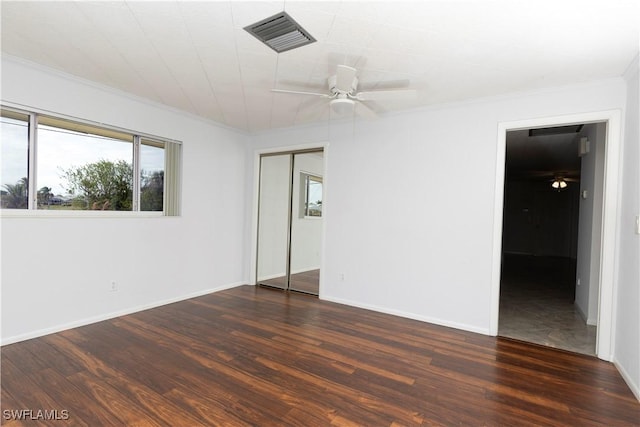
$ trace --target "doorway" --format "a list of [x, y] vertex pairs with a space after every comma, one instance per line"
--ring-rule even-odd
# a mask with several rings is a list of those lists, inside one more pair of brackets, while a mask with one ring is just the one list
[[[618, 213], [618, 189], [621, 136], [621, 119], [620, 112], [616, 110], [604, 111], [499, 123], [497, 135], [497, 152], [494, 225], [491, 314], [489, 331], [493, 335], [499, 335], [501, 281], [503, 273], [503, 228], [506, 174], [506, 150], [507, 132], [512, 131], [573, 125], [579, 124], [602, 123], [601, 127], [604, 143], [601, 144], [603, 163], [600, 171], [601, 203], [594, 211], [596, 215], [600, 214], [602, 218], [592, 224], [591, 232], [596, 231], [598, 235], [590, 234], [590, 250], [578, 250], [577, 258], [576, 281], [583, 279], [582, 274], [597, 273], [588, 278], [597, 285], [585, 287], [582, 281], [580, 295], [590, 294], [588, 305], [583, 303], [582, 307], [592, 307], [592, 302], [596, 306], [594, 310], [589, 308], [586, 315], [597, 322], [595, 354], [599, 359], [612, 361], [612, 343], [614, 332], [614, 322], [615, 268], [617, 253], [615, 244]], [[580, 268], [581, 256], [592, 255]], [[587, 192], [587, 199], [593, 201], [593, 193]], [[577, 285], [575, 300], [579, 298]], [[584, 194], [580, 191], [581, 203]], [[596, 298], [590, 298], [595, 294]]]
[[[602, 168], [596, 167], [604, 164], [604, 123], [592, 123], [508, 131], [506, 141], [502, 258], [502, 270], [500, 288], [500, 317], [498, 335], [589, 355], [596, 355], [596, 321], [588, 318], [589, 302], [582, 294], [583, 288], [591, 285], [597, 288], [598, 280], [590, 276], [590, 270], [578, 273], [577, 268], [584, 269], [584, 256], [578, 267], [578, 252], [591, 252], [591, 235], [600, 233], [593, 229], [593, 211], [602, 208]], [[578, 276], [582, 276], [582, 286], [576, 284]], [[581, 200], [582, 191], [588, 196]]]
[[323, 149], [264, 154], [260, 156], [258, 206], [258, 216], [256, 285], [315, 295], [319, 295], [321, 242], [323, 221], [322, 203], [323, 199]]

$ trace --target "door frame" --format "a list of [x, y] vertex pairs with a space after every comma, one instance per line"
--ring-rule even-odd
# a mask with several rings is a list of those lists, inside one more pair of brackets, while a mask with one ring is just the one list
[[493, 240], [490, 327], [490, 334], [494, 336], [498, 335], [501, 270], [505, 172], [506, 148], [507, 131], [576, 124], [606, 122], [605, 164], [603, 189], [602, 224], [599, 295], [596, 347], [597, 358], [612, 362], [615, 333], [615, 320], [617, 287], [615, 280], [615, 268], [618, 255], [615, 246], [618, 224], [619, 203], [618, 188], [621, 171], [621, 110], [608, 110], [596, 112], [590, 112], [504, 122], [499, 122], [497, 132], [497, 148], [494, 209]]
[[[310, 144], [305, 144], [257, 149], [253, 150], [253, 177], [252, 184], [253, 188], [252, 195], [252, 205], [250, 228], [251, 232], [250, 253], [250, 262], [248, 274], [249, 279], [248, 284], [253, 285], [257, 285], [258, 237], [259, 217], [260, 177], [260, 171], [261, 157], [264, 155], [293, 154], [318, 151], [323, 151], [323, 223], [326, 219], [326, 207], [327, 185], [328, 181], [327, 176], [327, 163], [329, 147], [329, 143], [314, 143]], [[323, 225], [322, 230], [320, 254], [320, 271], [322, 272], [324, 268], [325, 228]], [[319, 293], [318, 297], [322, 298], [323, 280], [323, 275], [320, 273]]]

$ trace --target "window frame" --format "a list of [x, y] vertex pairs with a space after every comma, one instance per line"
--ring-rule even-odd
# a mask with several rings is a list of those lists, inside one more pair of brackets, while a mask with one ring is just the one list
[[[28, 207], [24, 209], [0, 209], [0, 217], [80, 217], [179, 217], [181, 204], [181, 159], [182, 142], [168, 138], [130, 130], [82, 119], [20, 106], [16, 107], [8, 103], [1, 103], [0, 108], [4, 111], [19, 114], [27, 115], [29, 119], [28, 146], [28, 166], [27, 170], [28, 186]], [[37, 180], [38, 147], [37, 138], [38, 117], [68, 122], [81, 128], [87, 128], [128, 135], [132, 137], [133, 194], [132, 210], [124, 211], [111, 210], [107, 211], [89, 210], [58, 210], [38, 209]], [[162, 146], [165, 151], [163, 193], [163, 211], [140, 211], [140, 146], [142, 140], [154, 142]], [[167, 186], [172, 184], [173, 199], [168, 212], [167, 199]], [[167, 169], [168, 165], [173, 175], [171, 184], [167, 182]], [[168, 161], [167, 156], [168, 151], [172, 152], [173, 158]]]
[[27, 195], [27, 208], [0, 208], [0, 212], [23, 212], [31, 208], [32, 199], [31, 196], [33, 188], [29, 174], [29, 165], [33, 163], [31, 156], [32, 150], [31, 142], [33, 131], [33, 116], [27, 112], [21, 110], [10, 108], [6, 108], [2, 107], [3, 110], [9, 113], [13, 113], [14, 116], [25, 116], [23, 117], [14, 117], [10, 114], [1, 117], [7, 117], [7, 118], [26, 122], [27, 128], [27, 143], [26, 147], [27, 151], [26, 155], [27, 171], [26, 175], [27, 181], [27, 189], [26, 187]]

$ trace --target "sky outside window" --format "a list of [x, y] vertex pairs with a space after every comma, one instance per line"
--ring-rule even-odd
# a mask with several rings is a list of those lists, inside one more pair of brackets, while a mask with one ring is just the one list
[[[76, 132], [43, 125], [38, 125], [38, 156], [37, 187], [41, 188], [45, 186], [50, 187], [53, 194], [58, 195], [68, 195], [67, 183], [63, 176], [66, 170], [102, 160], [114, 162], [122, 160], [131, 164], [133, 157], [133, 146], [132, 142]], [[147, 150], [141, 158], [141, 169], [147, 172], [164, 168], [164, 155], [163, 150]]]
[[1, 135], [1, 180], [0, 184], [3, 189], [5, 185], [13, 185], [28, 175], [28, 122], [2, 116], [0, 129]]

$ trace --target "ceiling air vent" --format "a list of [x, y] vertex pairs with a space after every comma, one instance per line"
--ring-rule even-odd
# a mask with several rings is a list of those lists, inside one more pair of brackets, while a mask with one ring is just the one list
[[246, 27], [244, 29], [271, 48], [279, 53], [286, 51], [315, 42], [316, 40], [284, 11]]

